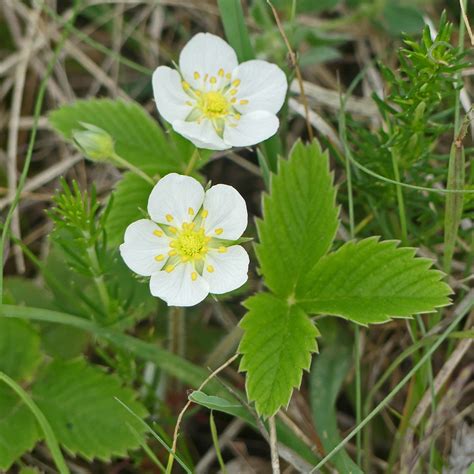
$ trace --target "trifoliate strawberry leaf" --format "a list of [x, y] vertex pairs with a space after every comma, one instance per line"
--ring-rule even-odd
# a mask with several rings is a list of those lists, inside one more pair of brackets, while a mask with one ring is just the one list
[[20, 381], [29, 377], [32, 373], [41, 359], [40, 346], [40, 339], [38, 334], [31, 324], [25, 321], [3, 318], [0, 317], [0, 370], [15, 380]]
[[300, 307], [290, 303], [268, 293], [261, 293], [248, 299], [244, 304], [249, 311], [239, 325], [244, 329], [244, 334], [239, 347], [239, 352], [243, 355], [240, 366], [240, 371], [246, 371], [246, 387], [249, 400], [254, 401], [259, 414], [266, 416], [271, 416], [282, 406], [286, 406], [289, 402], [293, 389], [300, 386], [304, 369], [309, 370], [311, 358], [311, 353], [317, 350], [316, 338], [319, 333], [315, 326]]
[[123, 387], [118, 378], [88, 364], [82, 359], [65, 361], [54, 361], [45, 370], [32, 389], [33, 397], [53, 428], [59, 442], [72, 454], [78, 454], [89, 460], [96, 458], [107, 461], [113, 456], [125, 456], [129, 450], [138, 448], [143, 441], [144, 428], [130, 413], [121, 407], [116, 398], [120, 400], [136, 414], [143, 417], [146, 413], [145, 408], [137, 402], [131, 390]]
[[328, 314], [342, 317], [360, 324], [381, 323], [395, 317], [408, 317], [417, 313], [433, 312], [437, 307], [446, 306], [450, 302], [448, 295], [453, 292], [448, 285], [441, 281], [444, 273], [430, 268], [433, 262], [424, 258], [415, 258], [415, 249], [398, 247], [398, 242], [394, 241], [379, 242], [377, 238], [369, 238], [358, 242], [349, 242], [333, 253], [322, 258], [300, 283], [296, 289], [295, 298], [304, 310], [312, 314]]
[[9, 473], [9, 469], [16, 460], [26, 452], [32, 449], [40, 438], [40, 434], [34, 416], [28, 408], [13, 390], [0, 382], [0, 471]]
[[51, 113], [49, 117], [50, 122], [55, 129], [68, 140], [72, 141], [73, 133], [82, 128], [81, 122], [98, 127], [110, 135], [114, 141], [116, 153], [126, 161], [152, 175], [156, 173], [164, 174], [172, 171], [184, 170], [193, 150], [188, 150], [189, 155], [182, 155], [180, 147], [176, 147], [172, 140], [168, 140], [165, 134], [156, 121], [140, 106], [133, 102], [125, 102], [121, 100], [99, 99], [90, 99], [88, 100], [80, 100], [72, 104], [65, 105]]
[[266, 285], [275, 293], [283, 297], [292, 294], [298, 282], [331, 247], [338, 225], [338, 209], [335, 203], [336, 192], [330, 171], [328, 153], [323, 151], [315, 140], [310, 146], [299, 142], [293, 147], [288, 161], [280, 160], [278, 174], [272, 176], [270, 195], [266, 195], [263, 200], [263, 220], [257, 221], [260, 244], [256, 247], [257, 254]]

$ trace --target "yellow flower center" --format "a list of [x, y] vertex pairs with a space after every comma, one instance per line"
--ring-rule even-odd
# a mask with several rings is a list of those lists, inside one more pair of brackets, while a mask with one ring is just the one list
[[205, 235], [204, 228], [201, 227], [196, 231], [194, 223], [184, 223], [181, 230], [177, 231], [176, 238], [170, 242], [170, 246], [176, 254], [180, 256], [182, 261], [198, 260], [203, 258], [207, 253], [208, 249], [207, 245], [211, 238]]
[[227, 116], [229, 112], [230, 105], [228, 101], [221, 92], [210, 91], [212, 92], [203, 93], [200, 98], [197, 105], [198, 108], [201, 109], [203, 115], [211, 119], [215, 118], [219, 118]]

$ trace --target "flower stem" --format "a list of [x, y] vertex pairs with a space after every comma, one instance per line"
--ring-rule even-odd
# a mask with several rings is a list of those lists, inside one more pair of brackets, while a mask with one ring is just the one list
[[200, 157], [199, 149], [197, 148], [196, 147], [187, 166], [184, 172], [185, 175], [190, 175], [194, 168], [197, 162]]
[[140, 169], [126, 160], [121, 157], [116, 153], [114, 152], [111, 158], [114, 162], [126, 168], [145, 180], [146, 181], [153, 186], [155, 185], [155, 181], [148, 175]]
[[[403, 193], [400, 184], [397, 184], [396, 187], [396, 192], [398, 204], [399, 217], [400, 221], [401, 233], [402, 243], [406, 245], [408, 240], [407, 229], [407, 222], [405, 208]], [[393, 150], [391, 154], [394, 174], [395, 180], [400, 183], [400, 174], [398, 162], [398, 157]]]

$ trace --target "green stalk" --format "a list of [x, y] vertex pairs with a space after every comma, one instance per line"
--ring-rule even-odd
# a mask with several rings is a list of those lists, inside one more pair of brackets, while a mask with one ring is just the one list
[[407, 226], [407, 221], [403, 194], [402, 187], [398, 184], [401, 182], [400, 178], [400, 174], [398, 162], [399, 162], [398, 156], [392, 149], [391, 157], [395, 180], [399, 183], [396, 184], [396, 191], [398, 206], [400, 224], [401, 232], [402, 243], [407, 245], [408, 241]]
[[112, 156], [111, 155], [111, 160], [118, 165], [123, 167], [129, 170], [137, 175], [153, 186], [157, 183], [148, 175], [140, 169], [126, 160], [121, 157], [116, 153], [114, 152]]
[[[39, 87], [38, 94], [34, 105], [33, 124], [24, 164], [18, 183], [15, 195], [7, 214], [2, 231], [0, 242], [0, 301], [3, 301], [3, 271], [5, 246], [10, 234], [10, 227], [14, 212], [19, 202], [22, 191], [25, 184], [31, 163], [32, 157], [38, 126], [39, 119], [41, 112], [46, 90], [47, 83], [64, 45], [66, 39], [69, 33], [69, 28], [66, 26], [55, 49], [53, 56], [47, 66], [47, 69]], [[67, 25], [72, 25], [75, 21], [80, 4], [80, 0], [74, 0], [73, 11]], [[44, 1], [41, 5], [41, 10], [43, 9]]]

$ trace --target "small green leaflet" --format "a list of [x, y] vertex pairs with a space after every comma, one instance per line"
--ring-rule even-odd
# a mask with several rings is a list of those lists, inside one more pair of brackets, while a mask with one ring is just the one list
[[285, 297], [293, 293], [298, 282], [323, 255], [329, 250], [335, 236], [338, 225], [338, 209], [335, 203], [336, 191], [333, 185], [333, 179], [329, 169], [329, 158], [327, 152], [323, 153], [317, 141], [306, 147], [300, 140], [292, 149], [289, 160], [279, 160], [279, 173], [271, 177], [271, 193], [263, 198], [263, 220], [259, 220], [257, 224], [260, 243], [255, 247], [266, 285], [276, 294]]
[[259, 414], [270, 417], [282, 406], [287, 406], [294, 387], [299, 387], [304, 369], [309, 369], [311, 353], [317, 350], [316, 339], [318, 332], [307, 314], [325, 314], [339, 316], [360, 324], [382, 323], [393, 317], [408, 317], [415, 313], [430, 312], [449, 303], [450, 287], [442, 281], [443, 273], [430, 269], [432, 261], [415, 257], [415, 249], [399, 248], [396, 241], [379, 242], [377, 238], [346, 243], [337, 251], [329, 254], [338, 226], [338, 209], [335, 201], [336, 191], [329, 168], [329, 159], [316, 142], [305, 146], [299, 141], [293, 148], [288, 161], [280, 159], [279, 173], [271, 178], [270, 194], [263, 199], [263, 219], [257, 222], [260, 243], [255, 247], [264, 281], [273, 294], [262, 293], [248, 299], [245, 304], [249, 311], [240, 324], [245, 332], [238, 351], [243, 355], [240, 369], [247, 372], [246, 388], [249, 400], [254, 401]]
[[271, 416], [283, 405], [288, 405], [294, 387], [299, 388], [302, 379], [303, 369], [309, 370], [311, 358], [311, 353], [317, 350], [316, 338], [318, 334], [316, 327], [301, 308], [296, 305], [291, 305], [277, 297], [267, 293], [261, 293], [248, 299], [244, 304], [249, 311], [239, 324], [245, 331], [239, 347], [239, 352], [243, 354], [240, 365], [240, 371], [247, 371], [246, 384], [247, 393], [250, 400], [255, 400], [256, 408], [259, 414], [266, 416]]
[[[122, 400], [133, 412], [142, 417], [146, 414], [145, 408], [135, 400], [134, 394], [130, 389], [122, 387], [119, 379], [87, 364], [82, 358], [68, 361], [54, 361], [47, 367], [32, 389], [34, 400], [47, 418], [59, 441], [71, 454], [79, 454], [89, 460], [96, 458], [107, 461], [113, 456], [125, 456], [129, 450], [140, 447], [140, 440], [136, 438], [137, 433], [141, 435], [143, 440], [144, 428], [131, 414], [117, 404], [116, 398]], [[132, 425], [135, 431], [129, 430]]]
[[408, 317], [413, 314], [431, 312], [437, 307], [446, 306], [450, 302], [448, 295], [452, 292], [449, 286], [441, 281], [444, 273], [430, 269], [433, 261], [423, 258], [414, 258], [415, 248], [398, 248], [396, 241], [379, 242], [377, 238], [370, 238], [357, 242], [348, 242], [337, 251], [322, 258], [311, 271], [296, 291], [296, 299], [309, 314], [328, 314], [342, 317], [360, 324], [387, 322], [392, 317]]

